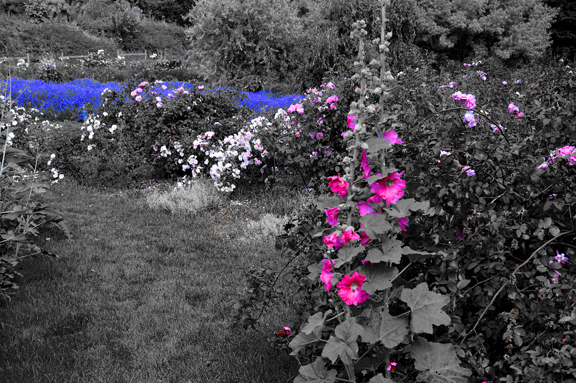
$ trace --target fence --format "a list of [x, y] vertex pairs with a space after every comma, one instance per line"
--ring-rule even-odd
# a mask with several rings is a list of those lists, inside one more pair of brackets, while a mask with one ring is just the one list
[[[158, 55], [154, 58], [162, 59], [166, 59], [166, 52], [161, 51], [152, 53], [147, 51], [136, 53], [125, 53], [119, 50], [116, 50], [117, 57], [138, 56], [144, 56], [144, 60], [149, 58], [149, 53]], [[15, 61], [24, 60], [28, 66], [30, 63], [30, 55], [28, 52], [27, 55], [22, 57], [0, 57], [0, 62], [7, 61]], [[68, 59], [77, 59], [90, 58], [99, 55], [93, 53], [91, 54], [75, 56], [66, 56], [62, 54], [56, 57], [61, 60]]]

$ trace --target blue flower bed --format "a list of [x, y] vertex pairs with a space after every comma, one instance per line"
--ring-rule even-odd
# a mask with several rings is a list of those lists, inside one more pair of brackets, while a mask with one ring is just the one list
[[[122, 87], [122, 83], [113, 82], [102, 84], [91, 79], [80, 79], [67, 83], [55, 83], [38, 80], [24, 80], [17, 78], [11, 80], [10, 84], [5, 81], [0, 81], [0, 93], [5, 93], [10, 87], [13, 98], [17, 99], [18, 105], [35, 108], [46, 114], [54, 114], [68, 112], [73, 112], [79, 116], [84, 106], [91, 105], [96, 111], [101, 102], [100, 95], [107, 88], [111, 90], [119, 91]], [[239, 101], [239, 105], [245, 105], [256, 113], [271, 109], [285, 108], [305, 97], [300, 95], [293, 95], [278, 97], [274, 94], [267, 91], [253, 92], [240, 92], [247, 95], [247, 99]], [[168, 89], [163, 91], [164, 96], [180, 86], [190, 90], [194, 88], [193, 84], [173, 81], [164, 83]], [[202, 90], [202, 92], [215, 91], [226, 88], [218, 87], [213, 89]]]

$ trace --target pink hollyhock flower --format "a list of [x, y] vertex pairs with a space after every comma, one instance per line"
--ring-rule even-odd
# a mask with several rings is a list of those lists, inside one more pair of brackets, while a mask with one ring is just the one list
[[325, 209], [326, 214], [328, 218], [327, 219], [327, 223], [331, 225], [333, 227], [337, 225], [339, 216], [339, 207], [329, 209]]
[[[369, 244], [371, 240], [365, 231], [360, 231], [361, 236], [360, 240], [360, 244], [363, 246], [367, 246], [367, 244]], [[361, 228], [364, 227], [362, 223], [360, 226]]]
[[520, 118], [524, 116], [524, 113], [520, 112], [522, 113], [518, 113], [518, 118]]
[[369, 261], [365, 260], [361, 260], [361, 263], [364, 265], [368, 264], [373, 265], [373, 263]]
[[325, 289], [329, 292], [332, 287], [332, 285], [331, 281], [333, 277], [333, 273], [331, 272], [333, 269], [333, 264], [334, 266], [336, 262], [335, 260], [333, 261], [329, 259], [323, 259], [322, 261], [323, 265], [320, 276], [321, 281], [325, 284]]
[[376, 194], [367, 199], [368, 204], [369, 203], [373, 203], [380, 204], [382, 201], [382, 197], [380, 195]]
[[354, 116], [348, 115], [347, 117], [347, 121], [348, 127], [352, 130], [354, 130], [356, 125], [356, 121], [355, 123], [354, 121], [356, 118], [355, 114]]
[[376, 194], [386, 201], [387, 206], [394, 204], [401, 198], [404, 196], [405, 185], [405, 181], [399, 178], [403, 175], [403, 171], [402, 173], [393, 172], [383, 179], [379, 180], [374, 183], [370, 185], [371, 192]]
[[319, 132], [316, 134], [316, 138], [319, 138], [324, 136], [323, 133]]
[[398, 223], [401, 228], [402, 231], [407, 231], [405, 227], [406, 226], [408, 226], [408, 218], [406, 217], [401, 217], [403, 218], [398, 218]]
[[323, 241], [328, 247], [332, 247], [336, 248], [341, 242], [341, 238], [338, 237], [336, 232], [331, 234], [323, 237]]
[[388, 140], [389, 140], [390, 144], [394, 144], [396, 143], [401, 144], [405, 143], [403, 141], [398, 138], [397, 133], [393, 130], [391, 130], [384, 133], [382, 138]]
[[164, 90], [168, 89], [167, 88], [167, 86], [163, 85], [160, 87]]
[[342, 237], [342, 243], [345, 244], [346, 244], [352, 241], [360, 239], [360, 236], [352, 230], [344, 230], [341, 239]]
[[324, 270], [330, 272], [333, 270], [333, 266], [336, 264], [337, 260], [323, 259], [322, 261], [323, 265], [322, 270]]
[[142, 101], [142, 97], [140, 96], [136, 96], [135, 99], [137, 102], [141, 102]]
[[144, 86], [149, 85], [149, 82], [143, 81], [145, 82], [141, 82], [139, 85], [139, 87], [143, 87]]
[[339, 193], [337, 194], [342, 197], [346, 196], [349, 183], [340, 177], [340, 176], [339, 172], [337, 176], [328, 177], [329, 183], [329, 187], [331, 187], [331, 191], [335, 193]]
[[355, 271], [351, 278], [349, 275], [345, 275], [341, 281], [337, 283], [336, 287], [339, 288], [338, 294], [345, 303], [349, 305], [354, 305], [356, 306], [360, 303], [365, 302], [370, 295], [368, 293], [361, 289], [362, 284], [366, 281], [366, 277], [362, 275]]
[[303, 106], [300, 104], [292, 104], [287, 110], [288, 114], [289, 113], [297, 112], [301, 114], [304, 112]]
[[468, 95], [467, 95], [464, 101], [465, 101], [465, 105], [467, 109], [474, 109], [476, 105], [476, 100], [474, 95], [470, 94]]
[[362, 152], [362, 156], [361, 167], [364, 171], [364, 178], [369, 178], [370, 176], [371, 169], [369, 166], [369, 160], [366, 154], [366, 152], [364, 149]]
[[[445, 155], [448, 156], [452, 155], [451, 154], [451, 153], [447, 151], [441, 150], [440, 154], [440, 158]], [[438, 163], [442, 162], [440, 161], [442, 160], [437, 160]]]
[[155, 105], [157, 105], [157, 108], [162, 108], [163, 106], [164, 105], [160, 102], [159, 102]]
[[326, 84], [326, 87], [329, 89], [334, 89], [335, 87], [335, 85], [331, 82], [330, 82]]
[[322, 270], [320, 274], [320, 278], [321, 280], [324, 284], [327, 292], [329, 292], [333, 285], [332, 285], [331, 281], [333, 277], [333, 273], [327, 271], [323, 269]]
[[[553, 257], [557, 260], [556, 261], [564, 265], [569, 258], [564, 255], [566, 254], [561, 253], [560, 254], [558, 250], [556, 250], [557, 256]], [[549, 261], [549, 264], [551, 264], [555, 261], [550, 260], [552, 261]]]
[[373, 215], [377, 213], [376, 212], [372, 212], [373, 208], [366, 202], [365, 201], [361, 201], [357, 203], [357, 205], [359, 209], [359, 213], [361, 217], [365, 216], [367, 214]]
[[505, 81], [502, 82], [503, 85], [507, 85], [507, 82]]

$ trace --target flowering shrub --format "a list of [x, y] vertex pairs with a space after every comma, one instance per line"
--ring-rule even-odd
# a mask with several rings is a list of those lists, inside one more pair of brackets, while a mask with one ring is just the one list
[[[278, 245], [293, 255], [290, 279], [298, 286], [298, 293], [290, 299], [298, 303], [303, 321], [299, 332], [293, 329], [286, 342], [303, 364], [295, 381], [390, 381], [394, 370], [404, 381], [483, 381], [532, 382], [568, 380], [576, 374], [571, 358], [576, 350], [571, 326], [576, 324], [572, 290], [574, 286], [574, 195], [570, 186], [575, 184], [573, 111], [572, 76], [566, 69], [557, 67], [542, 75], [525, 72], [502, 84], [495, 73], [467, 74], [448, 89], [419, 85], [419, 94], [429, 113], [421, 114], [409, 106], [412, 100], [390, 98], [380, 111], [396, 129], [397, 137], [384, 143], [373, 114], [375, 100], [366, 97], [351, 105], [348, 122], [352, 130], [344, 136], [351, 151], [342, 159], [344, 171], [327, 173], [331, 195], [323, 197], [303, 211], [286, 226], [287, 234], [279, 237]], [[247, 316], [242, 317], [244, 326], [255, 323]], [[391, 145], [400, 136], [404, 143]]]
[[[56, 225], [70, 238], [70, 232], [60, 214], [48, 209], [38, 200], [38, 196], [46, 191], [49, 187], [40, 182], [39, 175], [32, 166], [35, 158], [28, 154], [29, 150], [25, 151], [18, 148], [19, 144], [29, 143], [28, 139], [20, 137], [27, 135], [29, 115], [12, 101], [10, 93], [6, 96], [0, 94], [0, 146], [2, 150], [0, 165], [0, 188], [1, 202], [0, 225], [0, 299], [10, 299], [18, 287], [15, 277], [23, 275], [17, 271], [17, 267], [21, 260], [28, 257], [40, 255], [56, 256], [41, 248], [34, 240], [45, 226], [49, 224]], [[57, 181], [61, 176], [57, 172], [53, 172]], [[38, 153], [37, 145], [34, 149]]]

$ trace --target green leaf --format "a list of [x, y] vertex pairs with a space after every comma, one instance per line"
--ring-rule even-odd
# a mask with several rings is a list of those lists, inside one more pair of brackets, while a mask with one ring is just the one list
[[371, 308], [368, 308], [363, 311], [361, 315], [357, 317], [361, 326], [362, 326], [363, 330], [361, 337], [363, 342], [374, 344], [380, 341], [379, 335], [380, 329], [381, 316], [379, 312]]
[[450, 298], [446, 296], [429, 291], [427, 283], [423, 282], [414, 289], [403, 289], [400, 299], [408, 304], [412, 312], [411, 321], [411, 328], [413, 333], [433, 333], [433, 329], [432, 325], [446, 325], [450, 324], [450, 317], [441, 308], [449, 303]]
[[409, 211], [415, 211], [419, 210], [423, 212], [427, 212], [430, 208], [430, 204], [429, 201], [421, 202], [416, 202], [415, 199], [401, 199], [392, 207], [387, 210], [388, 214], [393, 217], [401, 218], [409, 215]]
[[357, 323], [355, 318], [351, 317], [344, 322], [338, 325], [335, 330], [335, 334], [330, 337], [322, 352], [322, 356], [330, 359], [334, 364], [339, 356], [343, 363], [347, 365], [351, 365], [353, 360], [358, 358], [358, 346], [357, 339], [363, 332], [363, 328]]
[[307, 334], [301, 332], [290, 342], [289, 346], [294, 350], [289, 355], [296, 356], [300, 350], [309, 345], [315, 343], [319, 340], [319, 336], [314, 332]]
[[332, 310], [329, 310], [325, 313], [319, 312], [312, 316], [308, 318], [308, 322], [307, 323], [301, 330], [302, 333], [306, 334], [310, 334], [319, 327], [324, 325], [325, 318], [332, 313]]
[[359, 271], [361, 274], [365, 275], [366, 279], [362, 286], [363, 290], [372, 295], [377, 291], [386, 289], [392, 287], [391, 281], [398, 273], [398, 269], [395, 267], [390, 267], [384, 264], [380, 264], [370, 265], [368, 264], [361, 267]]
[[300, 367], [299, 372], [300, 375], [294, 379], [294, 383], [332, 383], [336, 381], [337, 370], [328, 370], [325, 366], [325, 364], [322, 358], [317, 358], [314, 363], [313, 363]]
[[377, 375], [376, 375], [370, 379], [368, 383], [394, 383], [394, 381], [390, 379], [384, 378], [384, 376], [380, 373]]
[[319, 208], [322, 212], [326, 209], [328, 209], [336, 207], [343, 202], [343, 199], [339, 197], [331, 196], [322, 196], [318, 198], [317, 204], [318, 210]]
[[334, 268], [338, 268], [354, 259], [358, 254], [365, 250], [364, 246], [357, 244], [359, 245], [352, 246], [347, 244], [342, 248], [337, 251], [338, 261], [334, 266]]
[[361, 231], [365, 231], [370, 238], [375, 239], [378, 234], [382, 234], [392, 229], [392, 227], [383, 215], [379, 214], [373, 215], [366, 215], [360, 218], [360, 223], [364, 226]]
[[408, 318], [404, 317], [395, 317], [390, 315], [387, 307], [382, 313], [379, 338], [383, 342], [384, 346], [390, 349], [395, 347], [402, 342], [409, 333], [408, 324]]
[[422, 372], [417, 377], [417, 381], [431, 383], [467, 383], [467, 377], [471, 375], [471, 371], [459, 366], [460, 362], [457, 356], [452, 344], [444, 344], [429, 342], [422, 338], [418, 337], [414, 343], [406, 348], [415, 362], [414, 366], [417, 370]]
[[402, 249], [402, 242], [396, 239], [386, 238], [382, 245], [382, 250], [384, 255], [382, 261], [394, 263], [400, 263], [403, 252]]
[[385, 139], [372, 138], [365, 143], [367, 143], [369, 147], [368, 152], [371, 153], [377, 153], [378, 151], [387, 149], [391, 148], [391, 145], [389, 141]]
[[311, 273], [307, 276], [310, 280], [314, 280], [318, 278], [320, 276], [321, 270], [323, 266], [322, 262], [319, 263], [308, 265], [308, 271]]

